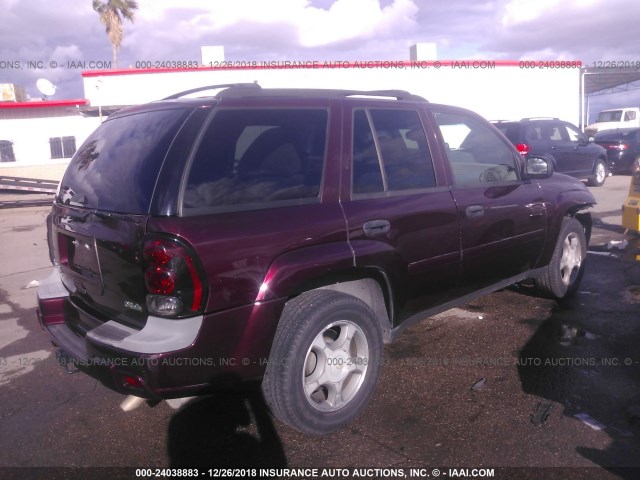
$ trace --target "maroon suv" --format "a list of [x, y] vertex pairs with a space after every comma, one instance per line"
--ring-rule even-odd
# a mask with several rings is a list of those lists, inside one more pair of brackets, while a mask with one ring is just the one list
[[533, 278], [543, 293], [558, 299], [575, 292], [582, 277], [591, 222], [588, 210], [596, 200], [581, 182], [555, 172], [543, 158], [522, 158], [506, 138], [482, 118], [467, 110], [432, 103], [403, 91], [278, 90], [235, 84], [208, 98], [185, 98], [184, 94], [112, 114], [81, 146], [65, 173], [49, 219], [50, 248], [55, 270], [38, 291], [38, 317], [68, 369], [77, 367], [122, 392], [148, 399], [172, 399], [207, 393], [226, 381], [262, 379], [262, 391], [273, 413], [284, 422], [308, 433], [325, 433], [346, 424], [363, 410], [377, 382], [385, 342], [391, 341], [409, 324], [515, 282]]

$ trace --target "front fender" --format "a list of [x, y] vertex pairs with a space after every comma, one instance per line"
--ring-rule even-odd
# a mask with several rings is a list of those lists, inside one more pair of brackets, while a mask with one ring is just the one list
[[538, 266], [545, 266], [551, 261], [564, 216], [575, 216], [585, 227], [585, 234], [588, 238], [590, 234], [590, 213], [577, 214], [588, 209], [597, 203], [595, 198], [588, 188], [581, 182], [573, 178], [562, 174], [554, 173], [550, 179], [539, 182], [544, 193], [545, 203], [547, 207], [547, 239]]

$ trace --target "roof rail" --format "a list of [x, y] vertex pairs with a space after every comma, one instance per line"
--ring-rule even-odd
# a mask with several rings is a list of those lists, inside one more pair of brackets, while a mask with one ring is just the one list
[[546, 120], [559, 120], [559, 118], [555, 117], [529, 117], [525, 118], [522, 118], [521, 121], [527, 121]]
[[177, 99], [184, 96], [194, 93], [210, 90], [228, 88], [236, 87], [247, 88], [254, 88], [259, 89], [262, 87], [255, 82], [253, 83], [240, 83], [222, 84], [200, 87], [180, 92], [167, 97], [162, 100], [170, 100]]
[[251, 83], [241, 83], [223, 84], [200, 87], [177, 93], [163, 99], [164, 100], [173, 100], [191, 94], [203, 91], [221, 89], [215, 96], [219, 98], [231, 97], [260, 94], [277, 96], [300, 95], [312, 97], [326, 97], [341, 98], [361, 96], [362, 97], [382, 97], [393, 98], [397, 100], [406, 100], [428, 102], [425, 98], [403, 90], [375, 90], [371, 91], [330, 89], [298, 88], [279, 88], [263, 90], [257, 82]]
[[394, 98], [398, 100], [412, 100], [427, 101], [426, 99], [420, 96], [416, 95], [404, 90], [385, 90], [363, 91], [345, 91], [344, 94], [345, 97], [350, 96], [368, 96], [389, 97]]

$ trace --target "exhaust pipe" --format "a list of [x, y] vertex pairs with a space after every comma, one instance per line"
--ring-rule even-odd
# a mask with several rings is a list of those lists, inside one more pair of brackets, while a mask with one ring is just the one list
[[128, 412], [133, 411], [145, 402], [147, 399], [139, 397], [133, 395], [129, 395], [120, 405], [120, 407], [123, 411]]

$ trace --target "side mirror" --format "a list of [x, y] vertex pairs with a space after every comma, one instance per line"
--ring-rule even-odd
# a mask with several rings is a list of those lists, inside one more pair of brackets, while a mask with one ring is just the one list
[[553, 173], [553, 163], [545, 158], [539, 157], [530, 157], [525, 160], [526, 161], [525, 168], [525, 173], [528, 178], [539, 178], [537, 179], [549, 178]]
[[578, 138], [578, 145], [583, 146], [589, 145], [588, 144], [590, 140], [587, 137], [583, 135]]

